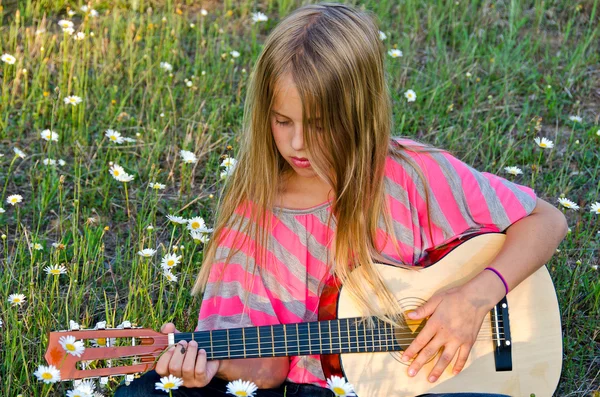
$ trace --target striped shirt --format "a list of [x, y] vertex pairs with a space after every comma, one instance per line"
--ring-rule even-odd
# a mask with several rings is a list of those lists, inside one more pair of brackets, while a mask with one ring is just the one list
[[[326, 265], [327, 252], [333, 245], [336, 217], [332, 217], [331, 227], [327, 227], [327, 219], [333, 202], [329, 201], [313, 207], [304, 209], [277, 208], [276, 212], [267, 212], [272, 219], [266, 262], [260, 272], [252, 276], [255, 264], [253, 240], [238, 252], [226, 268], [220, 288], [215, 287], [223, 266], [223, 262], [232, 246], [235, 229], [219, 243], [200, 310], [196, 331], [317, 321], [319, 298], [323, 285], [321, 281], [330, 275]], [[425, 186], [412, 166], [390, 155], [386, 158], [384, 183], [393, 221], [393, 234], [401, 249], [400, 257], [386, 234], [382, 216], [380, 220], [377, 240], [379, 249], [387, 241], [381, 255], [395, 263], [415, 264], [426, 255], [425, 250], [438, 246], [468, 231], [485, 228], [500, 232], [530, 213], [536, 205], [536, 196], [532, 189], [511, 182], [501, 177], [474, 169], [446, 152], [420, 153], [405, 151], [414, 161], [427, 181]], [[326, 388], [326, 381], [318, 355], [291, 357], [287, 380], [298, 383], [310, 383]], [[251, 204], [236, 209], [236, 215], [249, 220]], [[426, 185], [429, 189], [430, 222], [428, 222], [425, 195]], [[405, 145], [420, 145], [407, 139], [393, 138]], [[249, 295], [246, 309], [243, 304], [246, 291]], [[249, 269], [244, 268], [248, 257]]]

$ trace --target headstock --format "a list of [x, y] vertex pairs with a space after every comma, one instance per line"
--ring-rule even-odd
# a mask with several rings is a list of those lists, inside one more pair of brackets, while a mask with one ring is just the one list
[[[168, 335], [144, 328], [105, 328], [101, 326], [96, 329], [75, 329], [50, 332], [49, 337], [48, 347], [44, 356], [49, 365], [53, 365], [60, 370], [61, 380], [74, 380], [88, 378], [100, 377], [101, 383], [106, 383], [108, 376], [131, 374], [146, 371], [153, 368], [157, 359], [168, 345]], [[62, 347], [59, 341], [62, 336], [73, 336], [78, 341], [83, 341], [85, 349], [79, 357], [69, 353]]]

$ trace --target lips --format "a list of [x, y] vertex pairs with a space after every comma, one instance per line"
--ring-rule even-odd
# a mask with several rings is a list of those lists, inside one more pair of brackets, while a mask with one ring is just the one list
[[301, 161], [306, 161], [309, 159], [305, 158], [291, 157], [294, 159]]

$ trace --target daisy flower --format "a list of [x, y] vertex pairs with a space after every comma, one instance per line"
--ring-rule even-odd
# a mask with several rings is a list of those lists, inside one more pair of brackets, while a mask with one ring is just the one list
[[416, 94], [412, 89], [408, 89], [404, 94], [407, 99], [408, 102], [414, 102], [416, 99]]
[[569, 116], [569, 118], [572, 122], [573, 121], [580, 123], [582, 122], [582, 118], [580, 116], [575, 116], [573, 115]]
[[15, 194], [16, 195], [11, 195], [7, 197], [7, 203], [8, 203], [14, 206], [16, 204], [22, 202], [22, 198], [23, 199], [21, 195]]
[[172, 71], [173, 68], [171, 64], [167, 62], [160, 62], [160, 68], [166, 71]]
[[187, 227], [190, 231], [197, 230], [205, 230], [206, 226], [205, 222], [202, 217], [194, 217], [190, 219], [189, 218]]
[[177, 282], [178, 278], [169, 270], [164, 268], [163, 275], [168, 281], [173, 282]]
[[170, 253], [169, 253], [162, 258], [161, 262], [161, 266], [165, 269], [170, 269], [179, 264], [182, 257], [183, 256], [178, 256], [174, 254]]
[[120, 166], [116, 164], [114, 164], [110, 167], [109, 171], [114, 178], [118, 180], [122, 175], [126, 174], [125, 170]]
[[199, 242], [203, 242], [201, 243], [205, 244], [209, 242], [210, 238], [206, 232], [198, 230], [194, 230], [189, 232], [193, 240], [198, 243]]
[[76, 356], [80, 357], [85, 350], [83, 341], [77, 341], [75, 337], [71, 335], [65, 336], [60, 336], [59, 343], [67, 353]]
[[220, 172], [220, 179], [222, 180], [226, 178], [230, 175], [231, 175], [231, 170], [230, 172], [227, 168], [226, 170]]
[[263, 21], [267, 21], [268, 19], [268, 18], [264, 13], [260, 12], [257, 12], [252, 14], [253, 23], [261, 22]]
[[59, 26], [64, 29], [67, 28], [73, 28], [74, 26], [73, 22], [68, 20], [59, 20], [58, 23]]
[[591, 208], [590, 212], [600, 215], [600, 202], [596, 202], [591, 205]]
[[40, 365], [37, 370], [33, 373], [38, 379], [38, 380], [48, 384], [53, 383], [60, 381], [60, 371], [53, 365], [48, 366]]
[[232, 381], [227, 384], [227, 393], [236, 396], [242, 396], [249, 397], [254, 396], [254, 394], [258, 388], [253, 382], [249, 381], [243, 381], [239, 378], [238, 380]]
[[400, 57], [404, 56], [403, 55], [402, 51], [397, 49], [392, 49], [388, 51], [388, 53], [391, 57], [395, 58]]
[[554, 142], [544, 137], [540, 138], [541, 137], [536, 137], [534, 140], [539, 147], [544, 148], [550, 149], [554, 147]]
[[44, 165], [50, 165], [55, 166], [57, 162], [56, 161], [55, 159], [51, 159], [47, 158], [42, 161]]
[[508, 166], [510, 167], [505, 167], [504, 170], [508, 173], [515, 176], [523, 173], [521, 169], [515, 166]]
[[61, 159], [60, 160], [59, 158], [58, 163], [60, 166], [64, 166], [66, 164], [65, 160]]
[[230, 52], [230, 55], [234, 58], [236, 58], [240, 56], [240, 53], [238, 51], [234, 50]]
[[135, 177], [132, 175], [127, 173], [123, 173], [118, 177], [116, 179], [121, 182], [129, 182], [133, 180], [134, 180]]
[[206, 16], [208, 13], [209, 12], [205, 9], [201, 9], [201, 11], [200, 11], [202, 16]]
[[559, 198], [558, 201], [562, 206], [569, 209], [578, 210], [580, 207], [574, 202], [566, 198]]
[[72, 10], [68, 10], [67, 13], [70, 16], [68, 17], [72, 17], [72, 16], [76, 15], [76, 12]]
[[74, 29], [69, 27], [67, 28], [63, 28], [63, 32], [69, 34], [67, 35], [72, 35], [74, 33]]
[[89, 16], [96, 17], [100, 14], [94, 9], [91, 9], [90, 14], [91, 15]]
[[160, 382], [155, 382], [155, 389], [164, 391], [168, 393], [172, 390], [178, 389], [178, 387], [183, 385], [183, 380], [173, 375], [170, 375], [165, 377], [160, 378]]
[[67, 270], [65, 266], [56, 264], [57, 265], [47, 266], [44, 269], [48, 275], [51, 275], [58, 276], [62, 274], [66, 274]]
[[21, 305], [25, 302], [26, 298], [25, 295], [21, 294], [10, 294], [8, 298], [8, 302], [12, 304], [13, 306], [17, 305]]
[[30, 247], [36, 250], [43, 250], [43, 246], [39, 243], [32, 243], [31, 242]]
[[128, 137], [123, 137], [123, 140], [126, 142], [131, 143], [135, 143], [136, 141], [136, 139]]
[[146, 248], [139, 251], [138, 250], [138, 254], [143, 257], [152, 257], [156, 252], [156, 250], [151, 248]]
[[71, 96], [68, 96], [64, 98], [65, 105], [66, 104], [70, 104], [74, 106], [82, 102], [82, 98], [77, 96], [73, 96], [75, 95]]
[[167, 215], [166, 217], [172, 222], [178, 224], [184, 224], [188, 223], [188, 220], [182, 217], [173, 215]]
[[185, 163], [196, 163], [198, 159], [197, 159], [196, 155], [192, 152], [184, 150], [180, 150], [180, 154], [182, 158]]
[[16, 58], [10, 54], [4, 53], [0, 58], [2, 61], [8, 64], [13, 64], [16, 62]]
[[77, 32], [74, 38], [74, 39], [79, 41], [84, 39], [85, 37], [85, 33], [83, 32]]
[[93, 346], [94, 347], [106, 347], [115, 346], [116, 342], [116, 338], [98, 338], [90, 340]]
[[26, 156], [24, 152], [19, 149], [15, 147], [13, 150], [16, 156], [17, 156], [21, 158], [25, 158]]
[[91, 397], [94, 395], [95, 387], [91, 381], [84, 381], [77, 385], [75, 389], [67, 392], [67, 397]]
[[333, 375], [331, 378], [327, 379], [327, 387], [334, 392], [335, 396], [344, 396], [342, 397], [351, 396], [357, 396], [354, 392], [353, 385], [345, 381], [344, 378]]
[[105, 131], [105, 135], [110, 141], [115, 143], [120, 144], [124, 142], [124, 139], [120, 133], [114, 130], [110, 129], [109, 129]]
[[41, 131], [40, 135], [42, 139], [46, 140], [47, 141], [58, 141], [58, 137], [59, 137], [57, 133], [52, 131], [48, 129], [44, 129], [46, 130]]
[[150, 184], [149, 182], [149, 187], [156, 190], [162, 190], [166, 188], [166, 185], [164, 184], [151, 182]]
[[388, 37], [387, 36], [384, 32], [380, 31], [379, 30], [379, 34], [380, 40], [384, 40]]
[[220, 166], [222, 167], [226, 167], [228, 169], [233, 169], [237, 164], [237, 160], [234, 158], [228, 156], [221, 162]]

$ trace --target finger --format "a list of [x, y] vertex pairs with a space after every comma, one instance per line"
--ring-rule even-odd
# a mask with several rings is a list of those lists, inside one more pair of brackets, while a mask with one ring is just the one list
[[205, 349], [199, 349], [195, 365], [195, 377], [197, 382], [199, 383], [201, 387], [207, 384], [210, 380], [207, 375], [207, 358]]
[[437, 354], [440, 348], [444, 345], [445, 341], [437, 336], [431, 340], [421, 351], [412, 362], [409, 367], [408, 372], [409, 376], [415, 376], [426, 362], [431, 358]]
[[453, 359], [454, 358], [459, 347], [458, 345], [447, 344], [444, 347], [442, 352], [439, 356], [437, 361], [433, 369], [430, 373], [428, 378], [429, 382], [435, 382], [442, 374], [446, 368]]
[[173, 375], [177, 377], [182, 378], [182, 365], [184, 357], [186, 353], [187, 341], [184, 340], [179, 342], [176, 346], [168, 366], [168, 372]]
[[160, 357], [155, 367], [155, 371], [161, 376], [168, 376], [168, 369], [169, 363], [172, 357], [175, 350], [179, 346], [173, 345], [166, 349], [166, 350]]
[[402, 357], [402, 361], [408, 362], [414, 356], [434, 337], [437, 331], [437, 326], [435, 322], [428, 322], [418, 334], [405, 351]]
[[460, 346], [457, 360], [453, 368], [453, 372], [455, 375], [459, 373], [463, 369], [466, 364], [469, 354], [470, 354], [471, 346], [467, 346], [463, 344], [463, 345]]
[[413, 311], [408, 312], [407, 316], [411, 319], [423, 319], [429, 316], [431, 316], [439, 304], [442, 297], [439, 295], [433, 295], [430, 299]]
[[165, 334], [172, 333], [178, 333], [181, 331], [178, 331], [173, 323], [169, 322], [164, 324], [163, 325], [160, 332]]
[[196, 341], [189, 341], [182, 366], [182, 378], [185, 384], [194, 385], [195, 383], [195, 367], [198, 348], [198, 345]]

